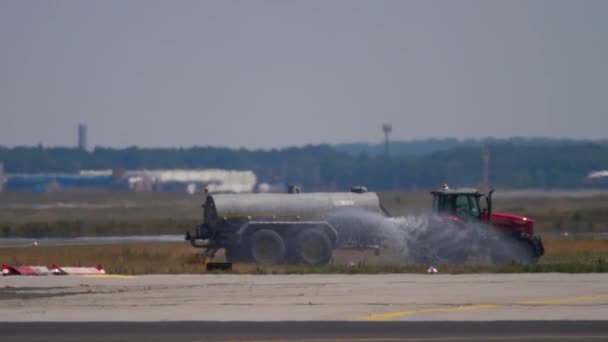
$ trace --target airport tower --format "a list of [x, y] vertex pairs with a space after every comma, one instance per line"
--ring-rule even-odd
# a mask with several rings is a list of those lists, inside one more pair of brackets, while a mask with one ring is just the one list
[[79, 124], [78, 127], [78, 148], [81, 150], [86, 150], [87, 148], [87, 126], [83, 124]]

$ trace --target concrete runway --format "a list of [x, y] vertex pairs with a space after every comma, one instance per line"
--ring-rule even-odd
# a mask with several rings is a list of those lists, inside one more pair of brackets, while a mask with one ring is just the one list
[[207, 321], [468, 321], [539, 320], [608, 320], [608, 274], [520, 274], [434, 275], [395, 274], [375, 275], [329, 275], [308, 274], [304, 275], [163, 275], [131, 276], [108, 275], [100, 277], [66, 276], [27, 277], [13, 276], [0, 278], [0, 322], [55, 321], [66, 322]]
[[18, 341], [22, 342], [39, 341], [150, 341], [296, 341], [304, 342], [341, 341], [356, 341], [361, 342], [380, 341], [384, 342], [399, 341], [450, 341], [454, 342], [477, 341], [608, 341], [608, 325], [601, 321], [590, 322], [580, 321], [548, 321], [520, 322], [506, 322], [254, 322], [169, 322], [147, 323], [0, 323], [0, 328], [2, 341]]
[[76, 237], [68, 238], [63, 237], [55, 238], [0, 238], [0, 248], [27, 247], [32, 247], [33, 242], [36, 241], [40, 247], [59, 246], [71, 246], [94, 245], [120, 244], [137, 243], [182, 242], [184, 242], [184, 234], [180, 235], [143, 235], [121, 236]]

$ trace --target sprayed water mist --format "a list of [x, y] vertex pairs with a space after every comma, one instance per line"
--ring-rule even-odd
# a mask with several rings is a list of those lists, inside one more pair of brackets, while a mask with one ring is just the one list
[[414, 215], [398, 217], [389, 217], [379, 213], [357, 208], [351, 208], [332, 213], [326, 217], [338, 231], [342, 247], [347, 246], [368, 247], [376, 245], [383, 249], [390, 249], [398, 252], [400, 263], [417, 264], [426, 265], [430, 263], [451, 264], [459, 264], [468, 263], [479, 264], [513, 262], [525, 262], [531, 259], [531, 250], [521, 243], [497, 230], [492, 226], [486, 223], [471, 221], [466, 222], [432, 215]]

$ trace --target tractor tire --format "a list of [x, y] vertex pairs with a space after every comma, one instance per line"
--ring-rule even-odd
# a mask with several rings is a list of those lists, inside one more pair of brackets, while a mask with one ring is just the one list
[[539, 258], [544, 255], [545, 251], [544, 249], [544, 245], [541, 238], [538, 236], [530, 236], [531, 239], [534, 246], [534, 249], [536, 257]]
[[492, 254], [492, 262], [499, 264], [515, 263], [528, 264], [534, 264], [538, 262], [539, 257], [544, 254], [544, 248], [541, 240], [526, 233], [520, 233], [508, 238], [511, 241], [507, 241], [499, 251], [495, 251]]
[[539, 258], [544, 253], [544, 249], [541, 251], [542, 244], [539, 246], [538, 242], [539, 240], [530, 235], [525, 233], [521, 233], [517, 240], [521, 247], [520, 246], [521, 257], [520, 262], [527, 264], [533, 264], [537, 263]]
[[281, 236], [275, 231], [267, 229], [261, 229], [252, 234], [249, 240], [249, 254], [254, 262], [262, 264], [280, 264], [285, 262], [286, 254], [286, 248], [285, 243]]
[[293, 260], [297, 263], [313, 266], [327, 265], [332, 258], [332, 244], [330, 239], [325, 232], [320, 229], [305, 229], [297, 234], [291, 245], [292, 248]]

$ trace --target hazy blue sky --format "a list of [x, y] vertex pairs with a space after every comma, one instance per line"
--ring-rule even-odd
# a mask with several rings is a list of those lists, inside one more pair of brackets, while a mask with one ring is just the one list
[[324, 143], [382, 140], [381, 123], [393, 123], [395, 140], [435, 137], [536, 136], [587, 138], [608, 138], [608, 1], [249, 1], [0, 1], [0, 145], [75, 145], [77, 123], [89, 125], [89, 146], [172, 146], [215, 145], [252, 148]]

